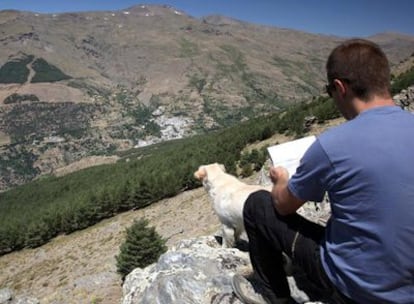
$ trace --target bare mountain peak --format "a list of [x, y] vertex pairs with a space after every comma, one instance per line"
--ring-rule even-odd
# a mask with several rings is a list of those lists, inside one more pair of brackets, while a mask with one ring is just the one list
[[22, 12], [20, 12], [16, 10], [0, 10], [0, 24], [2, 24], [4, 23], [12, 20], [18, 18], [21, 13]]
[[18, 14], [19, 12], [18, 10], [10, 9], [6, 9], [4, 10], [0, 10], [0, 14]]
[[414, 41], [414, 37], [411, 35], [406, 34], [402, 33], [388, 31], [386, 32], [378, 33], [374, 35], [368, 37], [368, 39], [378, 42], [383, 41], [390, 41], [398, 39], [403, 40], [407, 40]]
[[133, 14], [139, 14], [137, 15], [145, 14], [160, 15], [160, 16], [173, 13], [173, 14], [180, 15], [185, 15], [187, 14], [183, 11], [178, 9], [170, 5], [166, 5], [144, 4], [138, 4], [122, 10], [123, 11], [129, 12]]

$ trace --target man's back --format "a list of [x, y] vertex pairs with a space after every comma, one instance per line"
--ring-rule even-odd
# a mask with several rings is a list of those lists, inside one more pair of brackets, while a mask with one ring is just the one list
[[318, 139], [321, 148], [325, 153], [332, 169], [323, 178], [330, 196], [333, 216], [327, 227], [326, 243], [322, 250], [322, 258], [325, 270], [334, 284], [347, 295], [358, 299], [363, 303], [387, 301], [402, 303], [414, 303], [414, 259], [411, 255], [414, 251], [414, 115], [404, 112], [397, 107], [379, 107], [363, 112], [352, 120], [322, 135]]

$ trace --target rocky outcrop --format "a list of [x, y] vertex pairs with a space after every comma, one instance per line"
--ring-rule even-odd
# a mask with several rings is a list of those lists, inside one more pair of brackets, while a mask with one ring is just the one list
[[402, 109], [407, 110], [411, 112], [414, 112], [414, 86], [411, 86], [406, 89], [402, 90], [399, 94], [395, 95], [393, 98], [396, 104], [400, 106]]
[[2, 288], [4, 289], [0, 289], [0, 304], [37, 304], [41, 303], [37, 299], [29, 297], [23, 296], [15, 296], [12, 291], [8, 288]]
[[[123, 287], [124, 298], [122, 304], [150, 304], [154, 303], [165, 304], [176, 303], [187, 304], [241, 304], [232, 291], [231, 278], [236, 273], [249, 273], [251, 269], [248, 253], [235, 248], [222, 248], [213, 235], [199, 238], [180, 241], [177, 245], [161, 256], [158, 262], [143, 269], [137, 268], [126, 277]], [[298, 288], [293, 277], [288, 277], [293, 297], [300, 303], [308, 301], [308, 296]]]

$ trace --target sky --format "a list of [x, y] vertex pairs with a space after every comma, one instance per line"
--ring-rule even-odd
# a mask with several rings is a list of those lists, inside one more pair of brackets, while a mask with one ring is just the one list
[[351, 0], [343, 1], [311, 0], [150, 0], [146, 1], [132, 0], [6, 0], [0, 0], [0, 10], [7, 9], [13, 9], [43, 13], [51, 13], [108, 10], [122, 10], [134, 5], [143, 4], [167, 4], [185, 12], [190, 15], [198, 18], [213, 14], [218, 14], [253, 23], [272, 26], [299, 30], [312, 33], [349, 37], [365, 37], [384, 32], [395, 32], [414, 36], [414, 0]]

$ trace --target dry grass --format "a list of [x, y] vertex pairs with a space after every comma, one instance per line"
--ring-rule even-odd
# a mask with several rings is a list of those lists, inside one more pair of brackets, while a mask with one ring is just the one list
[[80, 90], [79, 89], [67, 86], [61, 83], [38, 83], [34, 84], [30, 83], [30, 84], [17, 85], [13, 84], [3, 85], [5, 84], [0, 85], [0, 104], [4, 102], [2, 101], [9, 96], [15, 93], [20, 95], [31, 94], [36, 95], [41, 101], [58, 102], [66, 102], [70, 101], [75, 102], [87, 102], [93, 100]]
[[7, 145], [11, 143], [10, 137], [6, 134], [0, 131], [0, 146], [5, 145]]

